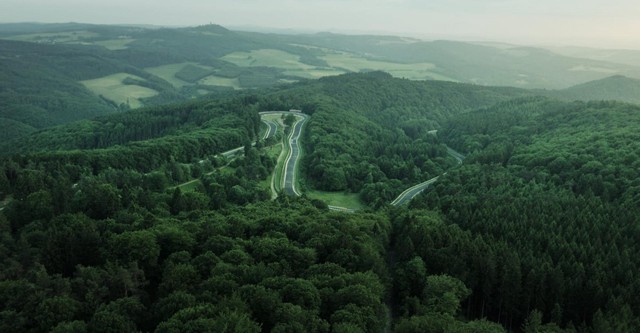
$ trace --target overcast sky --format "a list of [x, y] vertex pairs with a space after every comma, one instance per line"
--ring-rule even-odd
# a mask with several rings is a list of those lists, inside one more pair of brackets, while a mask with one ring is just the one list
[[179, 26], [213, 23], [234, 27], [247, 26], [315, 31], [388, 33], [435, 38], [502, 41], [524, 44], [556, 44], [627, 48], [640, 49], [640, 0], [179, 0], [1, 0], [0, 5], [0, 22], [76, 22], [114, 24], [147, 24]]

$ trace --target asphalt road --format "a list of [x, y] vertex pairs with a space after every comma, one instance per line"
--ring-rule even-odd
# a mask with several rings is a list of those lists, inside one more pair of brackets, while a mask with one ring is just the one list
[[264, 137], [263, 135], [263, 140], [265, 140], [272, 137], [276, 134], [278, 125], [274, 121], [266, 120], [262, 120], [262, 122], [266, 124], [268, 127], [266, 131]]
[[289, 153], [285, 162], [283, 177], [283, 190], [287, 195], [300, 196], [300, 192], [296, 188], [296, 184], [295, 180], [296, 174], [295, 170], [300, 157], [300, 148], [299, 141], [302, 131], [302, 129], [308, 117], [307, 115], [296, 113], [298, 120], [294, 125], [288, 140], [289, 148]]
[[[429, 179], [429, 180], [413, 186], [404, 191], [393, 201], [392, 201], [391, 205], [395, 206], [399, 206], [409, 202], [416, 196], [422, 192], [426, 189], [432, 184], [437, 181], [440, 176]], [[447, 151], [449, 155], [455, 158], [458, 162], [460, 165], [465, 156], [458, 152], [448, 147], [447, 146]]]

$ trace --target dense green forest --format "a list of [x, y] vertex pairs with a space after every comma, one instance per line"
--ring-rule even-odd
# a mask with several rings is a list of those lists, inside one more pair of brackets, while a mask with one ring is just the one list
[[472, 282], [473, 275], [463, 271], [456, 273], [455, 264], [443, 268], [446, 273], [459, 277], [468, 285], [477, 285], [477, 295], [470, 300], [483, 315], [506, 324], [513, 320], [520, 321], [534, 308], [540, 311], [544, 318], [563, 326], [570, 322], [576, 325], [590, 317], [597, 332], [629, 332], [638, 330], [640, 281], [635, 274], [640, 264], [636, 256], [640, 210], [640, 155], [639, 136], [636, 126], [640, 120], [640, 106], [614, 102], [564, 103], [542, 98], [528, 98], [507, 102], [453, 119], [443, 128], [442, 135], [453, 146], [470, 153], [463, 166], [448, 173], [434, 188], [412, 203], [412, 208], [425, 208], [440, 211], [445, 220], [486, 239], [482, 247], [485, 264], [477, 273], [481, 280]]
[[[568, 102], [537, 96], [531, 91], [431, 81], [425, 82], [395, 79], [382, 72], [338, 76], [273, 88], [121, 112], [38, 131], [7, 146], [0, 164], [0, 332], [478, 332], [634, 332], [640, 329], [638, 258], [640, 187], [639, 106], [617, 102]], [[265, 184], [277, 161], [263, 148], [259, 111], [298, 108], [311, 116], [303, 134], [302, 188], [357, 192], [370, 208], [353, 213], [332, 212], [323, 201], [280, 195], [274, 202]], [[442, 174], [436, 185], [403, 208], [387, 205], [403, 188]], [[447, 155], [447, 145], [468, 155], [461, 166]], [[243, 156], [229, 160], [218, 153], [244, 145]], [[178, 186], [195, 179], [191, 188]]]
[[314, 103], [311, 108], [313, 115], [306, 132], [305, 174], [309, 187], [330, 191], [347, 191], [359, 194], [365, 203], [377, 207], [392, 200], [409, 185], [437, 176], [455, 164], [455, 160], [447, 157], [447, 148], [431, 131], [440, 128], [443, 122], [450, 117], [517, 96], [527, 95], [531, 92], [512, 88], [496, 88], [457, 84], [439, 81], [416, 81], [392, 79], [390, 75], [380, 72], [325, 78], [286, 90], [275, 95], [279, 99], [295, 101], [295, 96], [308, 96]]

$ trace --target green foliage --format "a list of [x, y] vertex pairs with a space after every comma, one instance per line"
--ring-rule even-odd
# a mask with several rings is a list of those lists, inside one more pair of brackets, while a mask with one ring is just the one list
[[187, 82], [195, 83], [201, 79], [206, 77], [215, 73], [215, 71], [210, 70], [194, 65], [188, 64], [175, 74], [175, 77]]
[[[620, 309], [625, 303], [631, 308], [637, 307], [637, 301], [626, 296], [637, 292], [637, 285], [627, 272], [636, 270], [640, 262], [629, 255], [637, 246], [638, 229], [633, 226], [638, 215], [637, 168], [637, 131], [630, 124], [638, 123], [638, 106], [613, 102], [567, 103], [538, 98], [517, 100], [456, 118], [446, 125], [442, 135], [455, 146], [471, 153], [461, 167], [446, 174], [432, 190], [424, 195], [422, 201], [415, 201], [412, 207], [426, 207], [440, 210], [448, 223], [459, 226], [483, 238], [482, 242], [468, 251], [482, 251], [484, 257], [467, 262], [471, 265], [480, 265], [477, 273], [457, 269], [454, 263], [466, 256], [460, 256], [434, 272], [443, 272], [459, 278], [473, 290], [470, 308], [512, 327], [523, 321], [532, 309], [537, 309], [544, 323], [551, 317], [559, 327], [570, 321], [577, 323], [594, 316], [610, 302], [618, 299]], [[532, 316], [528, 326], [540, 322]]]
[[[613, 102], [567, 103], [536, 97], [507, 99], [529, 93], [516, 90], [397, 80], [378, 72], [303, 83], [276, 91], [137, 110], [43, 131], [29, 139], [42, 144], [42, 151], [13, 156], [0, 162], [1, 195], [10, 199], [0, 214], [0, 330], [72, 332], [205, 332], [209, 331], [288, 332], [383, 332], [392, 328], [399, 332], [503, 332], [508, 331], [575, 332], [574, 323], [580, 324], [580, 331], [617, 332], [638, 331], [637, 270], [639, 198], [638, 106]], [[305, 132], [306, 180], [313, 185], [360, 192], [372, 206], [383, 206], [404, 186], [446, 172], [432, 188], [406, 208], [388, 207], [349, 214], [332, 212], [318, 202], [285, 196], [271, 202], [268, 190], [260, 185], [276, 164], [258, 147], [252, 147], [261, 126], [256, 110], [301, 108], [312, 115]], [[462, 165], [455, 168], [441, 140], [469, 154]], [[232, 160], [211, 155], [242, 145], [244, 156]], [[197, 175], [193, 188], [175, 186]], [[438, 138], [423, 129], [424, 125], [439, 129]]]
[[388, 74], [374, 72], [372, 73], [326, 78], [298, 86], [273, 95], [270, 101], [261, 101], [260, 105], [267, 109], [277, 102], [281, 104], [303, 105], [304, 101], [298, 101], [299, 96], [308, 96], [307, 100], [318, 101], [302, 110], [314, 114], [306, 129], [304, 163], [306, 167], [305, 174], [311, 186], [326, 191], [348, 191], [359, 194], [370, 206], [379, 206], [392, 200], [410, 184], [426, 180], [442, 173], [454, 163], [447, 158], [446, 147], [427, 131], [436, 129], [449, 117], [483, 105], [487, 105], [516, 96], [527, 94], [523, 91], [452, 84], [444, 82], [417, 82], [390, 78]]

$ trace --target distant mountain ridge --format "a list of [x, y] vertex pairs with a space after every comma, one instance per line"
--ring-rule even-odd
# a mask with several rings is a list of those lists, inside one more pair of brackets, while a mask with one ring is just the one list
[[234, 90], [264, 88], [291, 82], [349, 73], [384, 71], [396, 77], [418, 80], [441, 80], [488, 86], [508, 86], [527, 89], [566, 89], [561, 91], [538, 93], [568, 99], [615, 99], [638, 103], [637, 80], [605, 82], [574, 86], [620, 74], [640, 80], [640, 66], [633, 66], [633, 62], [622, 63], [595, 59], [593, 53], [584, 53], [592, 59], [576, 57], [579, 52], [561, 55], [545, 49], [494, 43], [473, 43], [450, 41], [425, 41], [395, 36], [345, 35], [330, 33], [301, 34], [297, 35], [233, 31], [215, 24], [193, 27], [176, 28], [123, 25], [13, 23], [0, 25], [0, 128], [12, 130], [0, 131], [0, 140], [7, 140], [50, 126], [133, 108], [177, 102], [209, 94], [224, 94]]
[[560, 91], [565, 97], [581, 100], [616, 100], [631, 103], [640, 104], [640, 80], [626, 77], [621, 75], [617, 75], [574, 86]]

